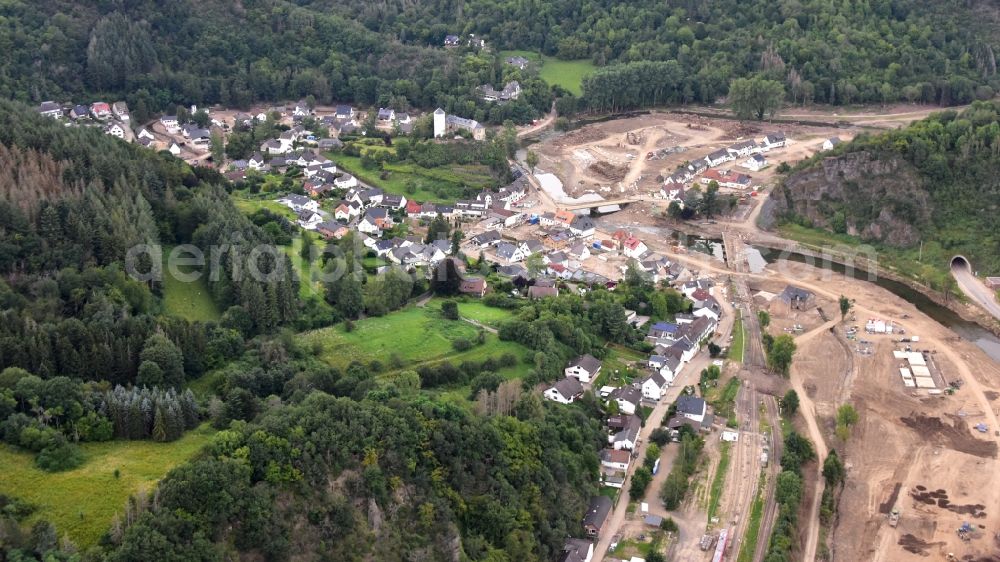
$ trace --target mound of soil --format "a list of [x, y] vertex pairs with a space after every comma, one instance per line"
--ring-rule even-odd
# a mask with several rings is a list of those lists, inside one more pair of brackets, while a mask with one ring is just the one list
[[998, 448], [996, 443], [975, 438], [971, 433], [965, 421], [961, 417], [949, 415], [952, 420], [950, 425], [938, 418], [914, 413], [907, 417], [899, 418], [902, 423], [915, 431], [926, 440], [940, 446], [983, 458], [996, 458]]
[[929, 549], [936, 546], [941, 546], [945, 544], [944, 542], [929, 542], [919, 538], [911, 534], [904, 534], [899, 539], [898, 544], [903, 547], [906, 551], [923, 556], [927, 556], [930, 554]]
[[[884, 514], [889, 514], [896, 503], [901, 489], [901, 482], [895, 482], [892, 492], [887, 500], [879, 506], [879, 513]], [[918, 486], [919, 491], [923, 491], [923, 486]]]
[[963, 505], [951, 504], [946, 491], [942, 489], [927, 492], [923, 486], [918, 486], [910, 492], [910, 496], [917, 501], [929, 505], [935, 505], [940, 508], [948, 510], [958, 514], [969, 515], [973, 518], [980, 519], [986, 518], [985, 505], [979, 504], [969, 504]]
[[628, 171], [628, 168], [624, 166], [616, 166], [605, 161], [598, 161], [588, 166], [589, 171], [610, 181], [620, 181], [624, 179]]

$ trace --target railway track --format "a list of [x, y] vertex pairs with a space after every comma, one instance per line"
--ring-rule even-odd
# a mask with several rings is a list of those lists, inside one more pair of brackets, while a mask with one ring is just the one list
[[740, 423], [740, 437], [735, 446], [733, 470], [737, 479], [738, 493], [729, 518], [735, 532], [730, 539], [732, 546], [728, 559], [735, 560], [746, 536], [748, 528], [749, 516], [757, 492], [760, 470], [760, 449], [758, 428], [759, 414], [757, 407], [758, 394], [752, 382], [747, 381], [741, 386], [736, 403], [736, 413]]
[[783, 444], [780, 434], [780, 422], [778, 416], [777, 400], [772, 396], [765, 396], [763, 400], [770, 426], [769, 441], [768, 477], [766, 481], [767, 487], [765, 501], [758, 538], [753, 558], [753, 562], [762, 562], [767, 552], [769, 541], [777, 516], [777, 505], [775, 498], [776, 478], [780, 471], [780, 461]]

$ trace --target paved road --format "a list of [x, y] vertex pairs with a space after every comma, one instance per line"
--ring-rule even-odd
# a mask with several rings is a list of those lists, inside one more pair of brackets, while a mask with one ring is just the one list
[[951, 271], [961, 289], [969, 298], [1000, 321], [1000, 304], [997, 303], [996, 295], [977, 278], [972, 273], [968, 267], [953, 265]]

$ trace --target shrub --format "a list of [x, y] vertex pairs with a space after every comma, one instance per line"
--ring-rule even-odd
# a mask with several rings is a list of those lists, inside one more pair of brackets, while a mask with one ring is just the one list
[[37, 466], [43, 470], [51, 472], [63, 471], [75, 468], [79, 466], [83, 463], [84, 459], [83, 453], [76, 445], [66, 442], [62, 442], [45, 448], [39, 454], [36, 459]]
[[461, 352], [466, 351], [472, 348], [472, 343], [468, 339], [464, 338], [458, 338], [452, 341], [452, 347], [457, 351]]

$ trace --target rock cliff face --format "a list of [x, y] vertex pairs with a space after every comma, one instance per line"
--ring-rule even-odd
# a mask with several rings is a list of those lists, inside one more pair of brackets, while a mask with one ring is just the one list
[[775, 215], [803, 219], [817, 227], [858, 236], [867, 241], [874, 241], [897, 247], [908, 247], [920, 242], [920, 230], [930, 221], [929, 196], [917, 171], [906, 160], [894, 155], [877, 156], [868, 152], [855, 152], [840, 156], [827, 158], [808, 168], [791, 174], [771, 195]]

